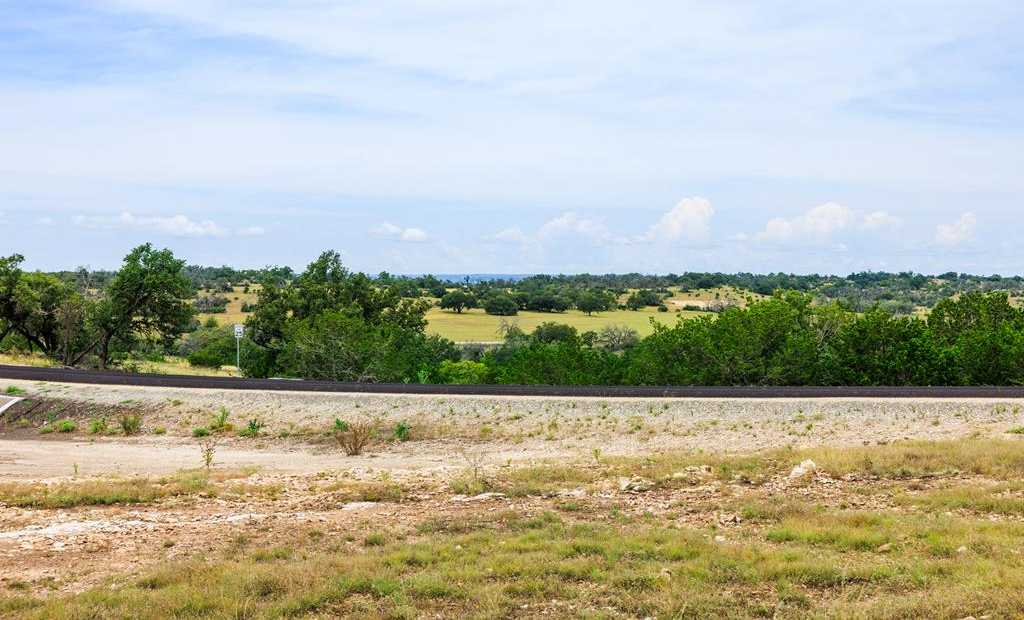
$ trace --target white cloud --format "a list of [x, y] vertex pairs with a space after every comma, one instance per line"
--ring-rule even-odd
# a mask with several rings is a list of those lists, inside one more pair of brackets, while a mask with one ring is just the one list
[[860, 227], [866, 230], [891, 230], [902, 226], [902, 219], [892, 215], [886, 211], [874, 211], [863, 216]]
[[489, 241], [514, 244], [524, 243], [528, 241], [528, 238], [518, 226], [514, 226], [485, 237], [485, 241]]
[[42, 226], [53, 226], [56, 224], [56, 220], [51, 217], [41, 217], [36, 220], [36, 224]]
[[118, 216], [114, 217], [106, 216], [77, 216], [72, 220], [76, 226], [92, 229], [114, 229], [135, 230], [172, 236], [183, 237], [221, 237], [227, 235], [227, 231], [211, 220], [194, 221], [184, 215], [162, 216], [137, 216], [129, 212], [123, 212]]
[[646, 236], [649, 239], [662, 239], [670, 241], [676, 241], [680, 240], [692, 242], [706, 241], [710, 236], [710, 224], [715, 211], [709, 200], [699, 197], [683, 198], [673, 209], [663, 215], [649, 230]]
[[424, 242], [429, 240], [429, 235], [421, 229], [412, 227], [406, 228], [397, 226], [389, 222], [385, 222], [371, 229], [369, 233], [381, 237], [406, 242]]
[[605, 242], [612, 241], [613, 237], [602, 220], [581, 217], [573, 212], [567, 212], [543, 224], [538, 231], [538, 238], [544, 239], [567, 234], [575, 235], [591, 239], [598, 242]]
[[792, 218], [772, 218], [763, 229], [753, 235], [739, 234], [732, 238], [742, 241], [752, 239], [762, 243], [778, 245], [810, 245], [830, 243], [837, 234], [857, 231], [879, 233], [893, 230], [902, 225], [902, 220], [886, 211], [880, 210], [863, 213], [834, 202], [830, 202], [815, 207], [800, 215]]
[[259, 236], [263, 236], [266, 232], [265, 228], [258, 226], [249, 226], [237, 230], [236, 233], [238, 236], [249, 237]]
[[806, 242], [810, 241], [819, 243], [828, 241], [835, 232], [845, 229], [852, 223], [854, 217], [850, 209], [839, 204], [830, 202], [813, 208], [804, 214], [791, 219], [775, 218], [769, 221], [763, 230], [754, 235], [755, 240], [768, 243], [779, 244], [788, 244], [796, 242]]
[[965, 212], [956, 222], [949, 224], [941, 224], [937, 225], [934, 239], [937, 244], [950, 247], [959, 245], [973, 240], [975, 236], [977, 225], [977, 218], [975, 212]]

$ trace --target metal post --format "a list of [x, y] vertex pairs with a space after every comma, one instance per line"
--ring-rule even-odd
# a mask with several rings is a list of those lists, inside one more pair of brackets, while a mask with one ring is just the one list
[[236, 324], [234, 327], [234, 333], [236, 340], [236, 368], [239, 375], [241, 375], [240, 360], [240, 344], [241, 340], [244, 335], [244, 325]]

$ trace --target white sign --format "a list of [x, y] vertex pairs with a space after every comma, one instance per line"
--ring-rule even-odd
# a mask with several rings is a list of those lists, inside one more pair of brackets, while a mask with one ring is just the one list
[[237, 339], [241, 339], [244, 335], [245, 327], [241, 324], [234, 324], [234, 334]]

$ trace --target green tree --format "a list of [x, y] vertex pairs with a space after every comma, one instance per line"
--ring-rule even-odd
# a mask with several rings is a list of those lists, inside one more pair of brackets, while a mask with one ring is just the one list
[[487, 314], [499, 316], [512, 316], [517, 315], [519, 308], [517, 303], [511, 297], [506, 294], [496, 294], [487, 298], [484, 303], [484, 309]]
[[[395, 286], [376, 283], [363, 274], [351, 272], [342, 264], [338, 252], [330, 251], [323, 253], [292, 281], [282, 284], [271, 281], [263, 281], [254, 311], [247, 321], [248, 330], [257, 348], [243, 357], [245, 373], [255, 377], [276, 374], [303, 377], [321, 377], [324, 371], [319, 368], [317, 355], [324, 350], [306, 336], [320, 332], [326, 337], [339, 338], [346, 333], [354, 339], [331, 364], [351, 370], [333, 374], [353, 381], [358, 373], [352, 368], [362, 368], [374, 377], [395, 375], [382, 372], [357, 354], [363, 345], [403, 347], [401, 339], [388, 339], [397, 334], [406, 336], [429, 348], [444, 349], [447, 345], [441, 341], [419, 342], [426, 324], [425, 315], [430, 303], [425, 300], [403, 298]], [[369, 332], [365, 339], [349, 329], [360, 324]], [[334, 318], [326, 323], [317, 323], [317, 318], [329, 314]], [[301, 337], [306, 338], [303, 348], [291, 341]], [[409, 351], [418, 356], [424, 349], [410, 346]], [[287, 351], [287, 359], [278, 359]], [[347, 362], [342, 358], [356, 356]]]
[[580, 295], [576, 302], [577, 309], [589, 316], [595, 312], [599, 312], [607, 310], [609, 306], [609, 301], [606, 296], [591, 291], [587, 291]]
[[155, 250], [150, 243], [134, 249], [127, 255], [121, 268], [104, 291], [102, 297], [92, 308], [89, 319], [95, 332], [93, 338], [71, 361], [76, 365], [90, 354], [96, 354], [100, 368], [106, 368], [110, 363], [115, 347], [128, 350], [141, 338], [158, 339], [168, 345], [187, 329], [195, 314], [190, 301], [194, 293], [190, 282], [184, 273], [184, 261], [175, 258], [170, 250]]
[[451, 310], [460, 314], [466, 309], [475, 307], [476, 303], [476, 298], [470, 293], [461, 289], [446, 293], [440, 300], [439, 305], [442, 309]]

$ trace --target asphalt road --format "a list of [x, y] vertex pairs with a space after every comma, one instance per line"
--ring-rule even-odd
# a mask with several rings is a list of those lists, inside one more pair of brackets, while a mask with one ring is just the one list
[[714, 398], [831, 398], [846, 397], [869, 398], [969, 398], [1024, 399], [1024, 387], [870, 387], [848, 386], [833, 387], [687, 386], [561, 386], [392, 384], [273, 379], [252, 379], [174, 375], [132, 374], [116, 372], [0, 365], [0, 379], [93, 384], [268, 391], [293, 391], [357, 393], [448, 395], [589, 397]]

